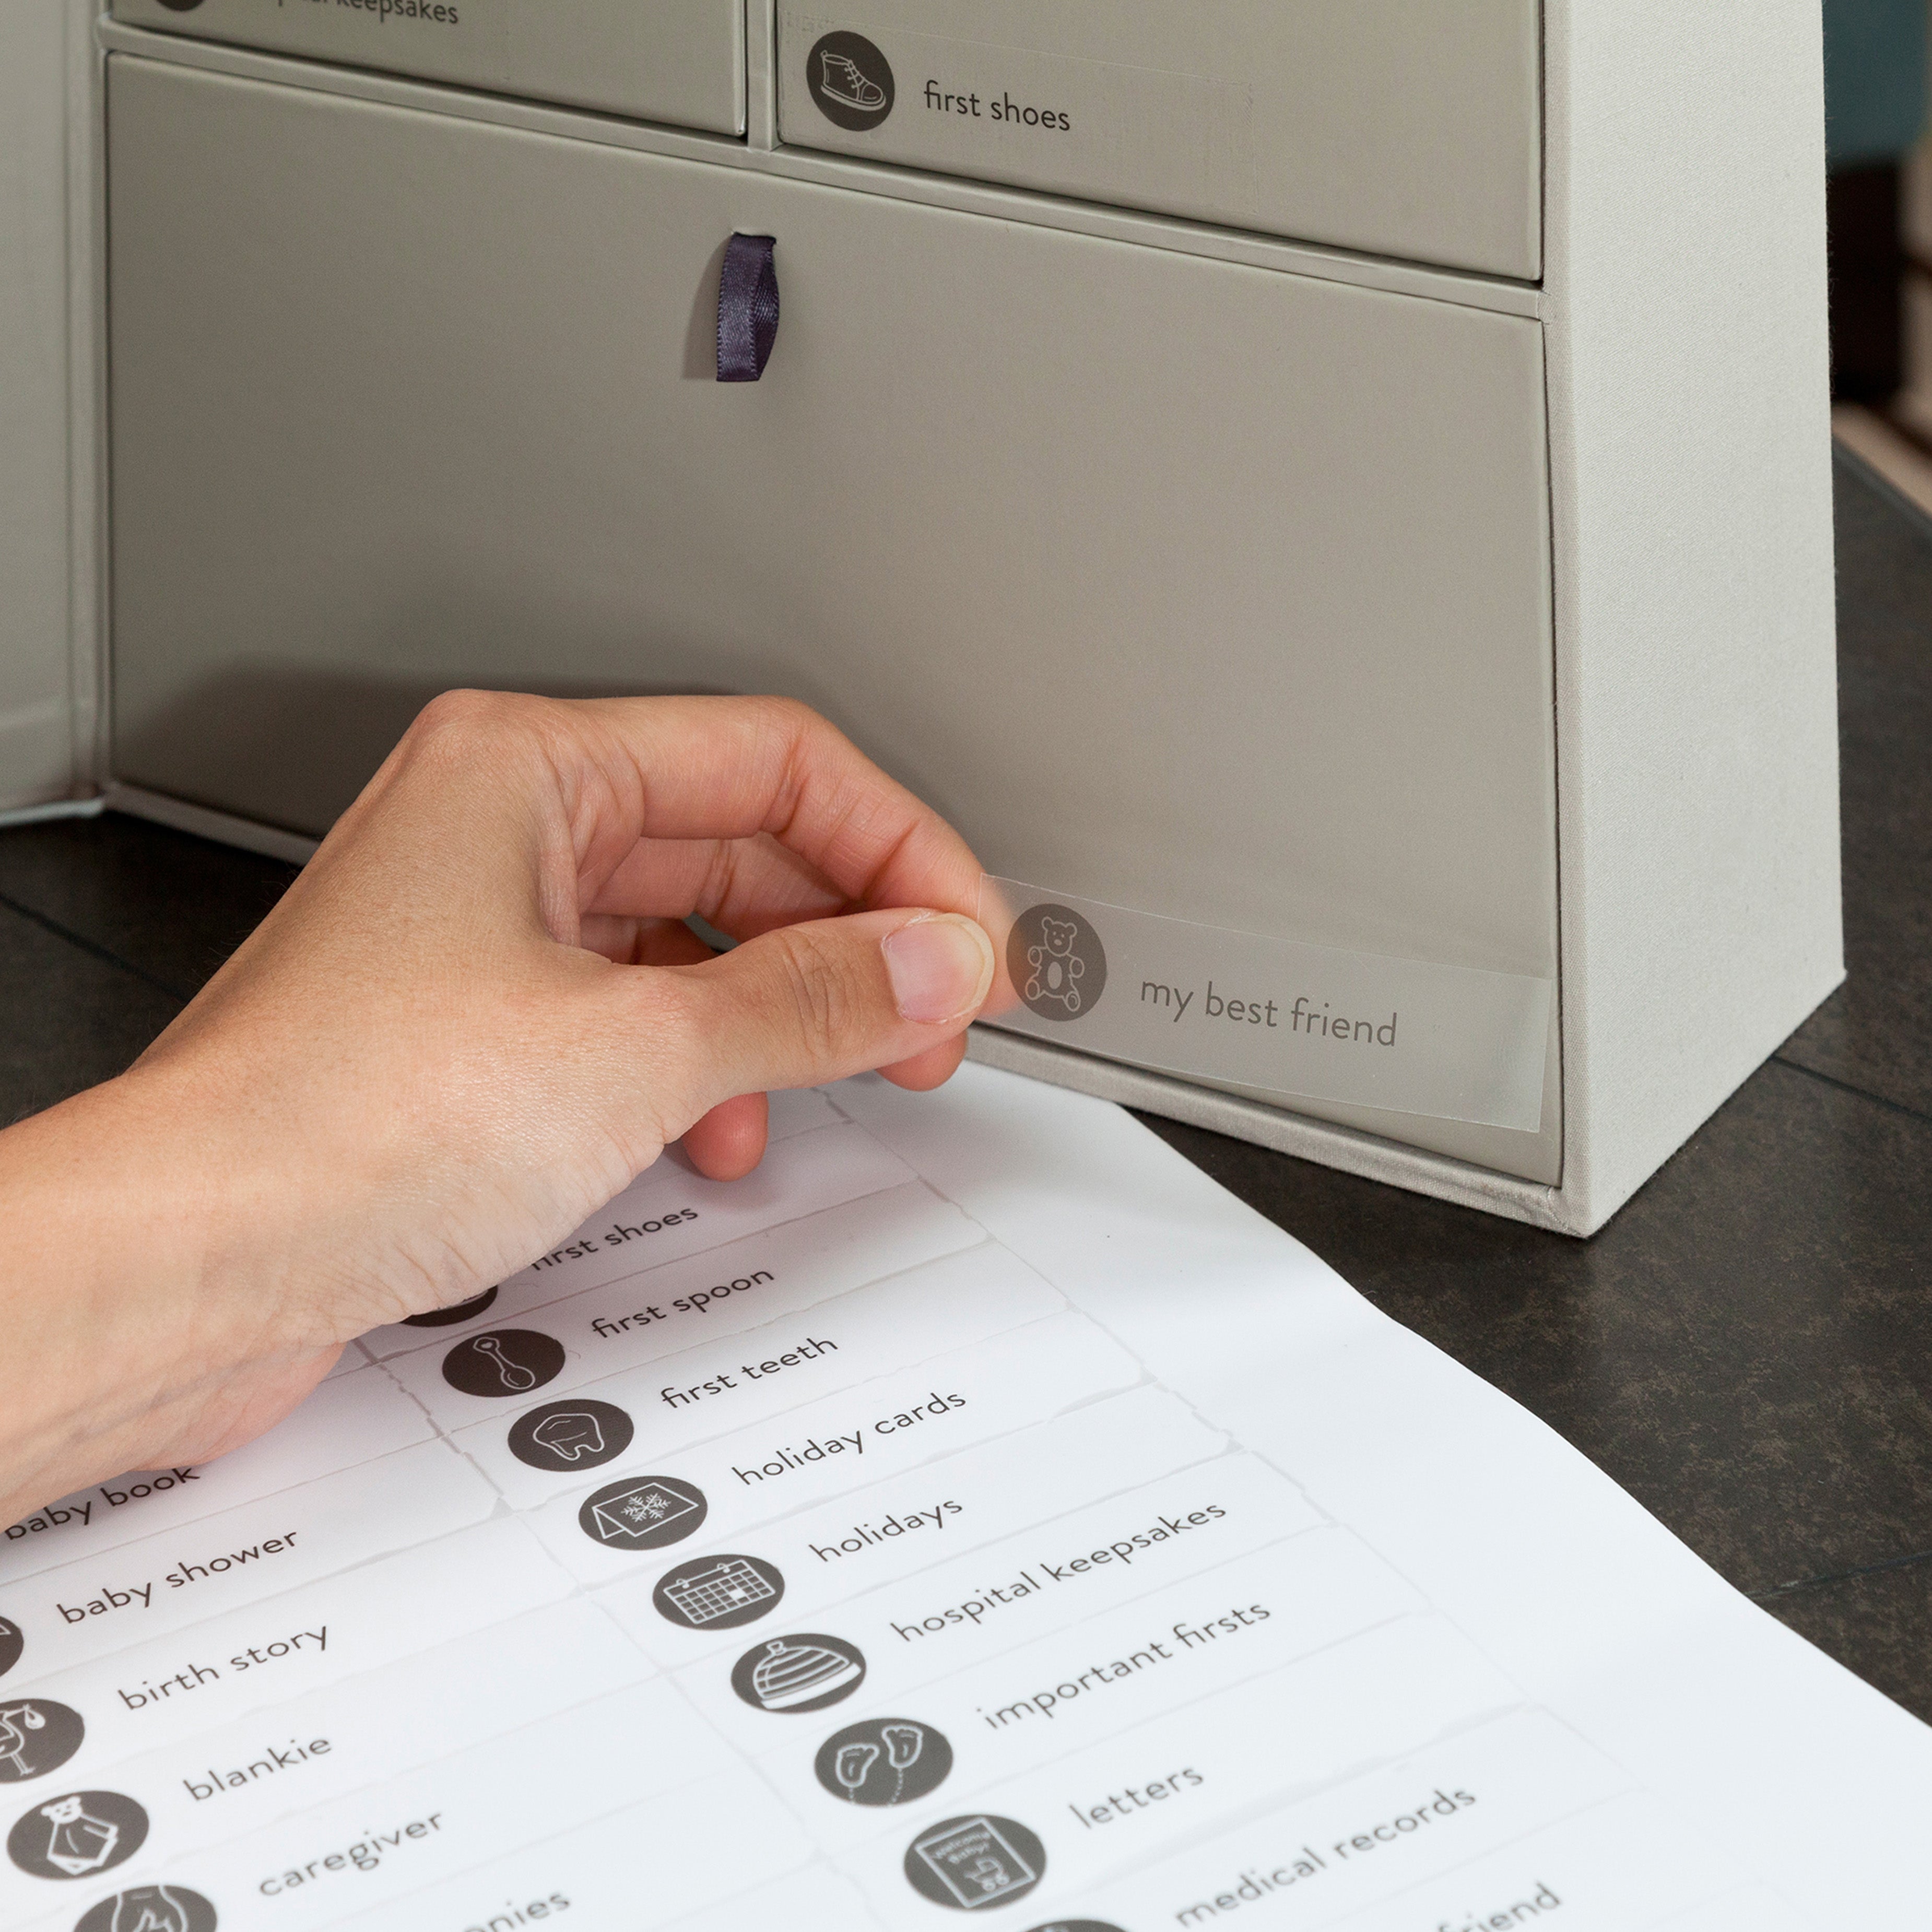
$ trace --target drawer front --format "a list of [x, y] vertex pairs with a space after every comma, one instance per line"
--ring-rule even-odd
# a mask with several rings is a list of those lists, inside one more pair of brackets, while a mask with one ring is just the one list
[[1530, 280], [1540, 274], [1540, 22], [1538, 0], [861, 0], [829, 14], [820, 0], [778, 0], [780, 128], [786, 142], [1358, 249]]
[[583, 106], [688, 128], [742, 136], [745, 124], [744, 0], [111, 0], [112, 17], [124, 23]]
[[[458, 682], [555, 691], [780, 690], [812, 701], [963, 827], [992, 872], [1099, 899], [1325, 944], [1549, 976], [1556, 963], [1552, 692], [1540, 332], [1532, 321], [711, 166], [488, 127], [115, 56], [110, 73], [114, 756], [122, 778], [302, 830], [324, 829], [427, 697]], [[732, 231], [775, 235], [783, 320], [762, 382], [713, 380], [717, 264]]]

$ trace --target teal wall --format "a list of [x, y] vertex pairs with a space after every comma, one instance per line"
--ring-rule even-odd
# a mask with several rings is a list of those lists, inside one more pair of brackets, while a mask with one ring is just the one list
[[1928, 0], [1823, 0], [1828, 155], [1832, 170], [1895, 158], [1916, 143], [1924, 127], [1927, 104]]

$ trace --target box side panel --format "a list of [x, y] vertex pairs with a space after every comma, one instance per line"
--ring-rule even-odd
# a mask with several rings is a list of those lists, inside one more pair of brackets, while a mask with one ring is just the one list
[[69, 326], [70, 317], [68, 58], [71, 8], [46, 4], [0, 12], [0, 809], [68, 796], [77, 782], [70, 659]]
[[1820, 14], [1807, 0], [1716, 0], [1688, 9], [1600, 8], [1565, 0], [1550, 8], [1548, 312], [1555, 526], [1566, 1069], [1570, 1136], [1564, 1179], [1580, 1224], [1598, 1226], [1706, 1118], [1841, 978]]

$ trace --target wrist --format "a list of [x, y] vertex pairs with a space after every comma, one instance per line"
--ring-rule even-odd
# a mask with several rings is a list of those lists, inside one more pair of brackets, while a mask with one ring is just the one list
[[245, 1260], [250, 1248], [237, 1204], [258, 1184], [238, 1151], [206, 1146], [188, 1124], [206, 1117], [185, 1102], [165, 1070], [140, 1067], [0, 1134], [0, 1332], [8, 1337], [0, 1370], [0, 1520], [103, 1477], [167, 1460], [204, 1459], [254, 1432], [242, 1413], [260, 1377], [237, 1378], [280, 1326]]

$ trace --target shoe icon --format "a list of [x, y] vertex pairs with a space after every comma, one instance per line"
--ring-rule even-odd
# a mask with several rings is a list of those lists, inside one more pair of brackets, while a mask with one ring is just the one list
[[888, 104], [886, 89], [866, 75], [852, 58], [844, 53], [822, 47], [818, 52], [821, 69], [818, 88], [823, 95], [848, 109], [869, 115], [881, 112]]

